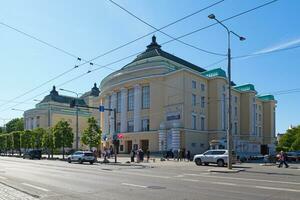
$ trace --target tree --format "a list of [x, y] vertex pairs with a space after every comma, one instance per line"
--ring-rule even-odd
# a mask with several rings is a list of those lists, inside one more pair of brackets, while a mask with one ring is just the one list
[[4, 134], [6, 135], [6, 144], [7, 142], [6, 147], [8, 152], [10, 149], [12, 156], [14, 152], [13, 151], [13, 138], [11, 133], [8, 134]]
[[43, 134], [42, 141], [42, 147], [46, 149], [47, 149], [48, 155], [48, 160], [50, 157], [50, 150], [51, 152], [51, 156], [53, 159], [54, 143], [53, 132], [52, 128], [48, 128], [50, 129], [47, 129], [45, 133]]
[[5, 134], [1, 134], [0, 137], [0, 153], [4, 153], [6, 150], [7, 143], [6, 140], [7, 139]]
[[23, 118], [17, 118], [10, 120], [6, 125], [6, 132], [9, 133], [13, 131], [23, 131], [24, 129], [24, 122]]
[[21, 147], [25, 149], [25, 151], [28, 149], [33, 148], [33, 134], [31, 130], [26, 130], [22, 132], [21, 135]]
[[101, 133], [102, 133], [98, 125], [97, 126], [97, 122], [94, 117], [92, 117], [88, 119], [88, 128], [84, 130], [81, 140], [83, 144], [88, 145], [90, 149], [93, 147], [97, 147], [101, 142]]
[[21, 155], [21, 137], [20, 139], [22, 131], [15, 131], [11, 133], [13, 138], [13, 146], [14, 150], [19, 151], [20, 157]]
[[33, 147], [37, 149], [40, 149], [42, 146], [42, 139], [44, 134], [46, 134], [46, 130], [42, 128], [37, 128], [33, 130]]
[[54, 144], [55, 148], [62, 148], [63, 152], [63, 158], [64, 160], [65, 152], [65, 147], [72, 147], [73, 139], [74, 135], [72, 131], [72, 129], [67, 121], [60, 121], [54, 126], [53, 130], [54, 140]]
[[298, 126], [287, 130], [287, 131], [280, 139], [278, 145], [277, 150], [291, 151], [296, 150], [300, 150], [300, 125]]

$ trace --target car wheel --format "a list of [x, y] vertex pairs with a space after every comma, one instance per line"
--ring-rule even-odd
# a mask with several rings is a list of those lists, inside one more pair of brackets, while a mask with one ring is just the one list
[[94, 162], [92, 161], [90, 161], [91, 166]]
[[202, 162], [200, 158], [196, 158], [195, 161], [196, 165], [198, 165], [198, 166], [202, 165]]
[[221, 159], [220, 158], [217, 162], [217, 166], [219, 167], [223, 167], [224, 165], [224, 161]]
[[81, 159], [79, 159], [79, 163], [82, 164], [83, 162], [83, 160]]
[[71, 163], [72, 162], [70, 158], [68, 158], [68, 163]]
[[207, 166], [210, 164], [207, 162], [205, 162], [204, 165]]

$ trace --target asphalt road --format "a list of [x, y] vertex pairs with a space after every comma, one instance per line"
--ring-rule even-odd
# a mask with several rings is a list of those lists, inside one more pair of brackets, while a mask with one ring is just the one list
[[235, 174], [211, 173], [206, 171], [216, 166], [197, 166], [193, 163], [183, 162], [168, 161], [161, 163], [144, 164], [144, 167], [138, 166], [124, 166], [97, 164], [92, 165], [86, 164], [71, 164], [61, 161], [39, 160], [25, 160], [18, 158], [0, 157], [0, 200], [15, 200], [24, 199], [32, 200], [36, 199], [71, 200], [81, 199], [88, 200], [104, 200], [109, 199], [136, 200], [147, 200], [151, 199], [160, 200], [204, 200], [208, 199], [213, 200], [219, 199], [230, 200], [240, 199], [247, 200], [261, 200], [270, 199], [274, 200], [285, 199], [299, 199], [300, 191], [300, 169], [292, 169], [278, 168], [274, 166], [260, 166], [257, 164], [244, 164], [240, 166], [246, 170]]

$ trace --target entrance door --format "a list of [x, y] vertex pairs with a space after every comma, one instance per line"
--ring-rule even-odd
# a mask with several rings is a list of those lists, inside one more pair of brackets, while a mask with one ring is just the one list
[[148, 150], [149, 146], [149, 140], [141, 140], [141, 149], [145, 152]]
[[127, 141], [127, 153], [130, 153], [132, 149], [132, 141], [130, 140], [131, 141]]

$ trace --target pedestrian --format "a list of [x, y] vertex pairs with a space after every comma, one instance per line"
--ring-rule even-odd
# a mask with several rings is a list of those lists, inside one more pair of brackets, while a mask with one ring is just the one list
[[136, 150], [136, 158], [138, 164], [140, 161], [140, 155], [138, 154], [140, 154], [139, 150], [140, 149]]
[[130, 153], [131, 161], [132, 162], [134, 162], [135, 153], [136, 152], [132, 149]]
[[150, 157], [150, 153], [149, 148], [146, 153], [147, 155], [147, 162], [149, 162]]
[[282, 167], [283, 163], [287, 169], [289, 166], [286, 161], [287, 161], [287, 154], [283, 151], [281, 151], [279, 155], [279, 159], [280, 163], [279, 162], [278, 168]]
[[181, 158], [181, 151], [182, 150], [178, 149], [177, 154], [177, 160], [178, 162], [180, 158], [181, 160], [180, 156]]
[[191, 154], [190, 150], [188, 150], [186, 156], [186, 157], [188, 161], [188, 163], [191, 159]]
[[144, 153], [142, 149], [140, 149], [139, 152], [140, 157], [140, 161], [143, 162], [144, 160]]

